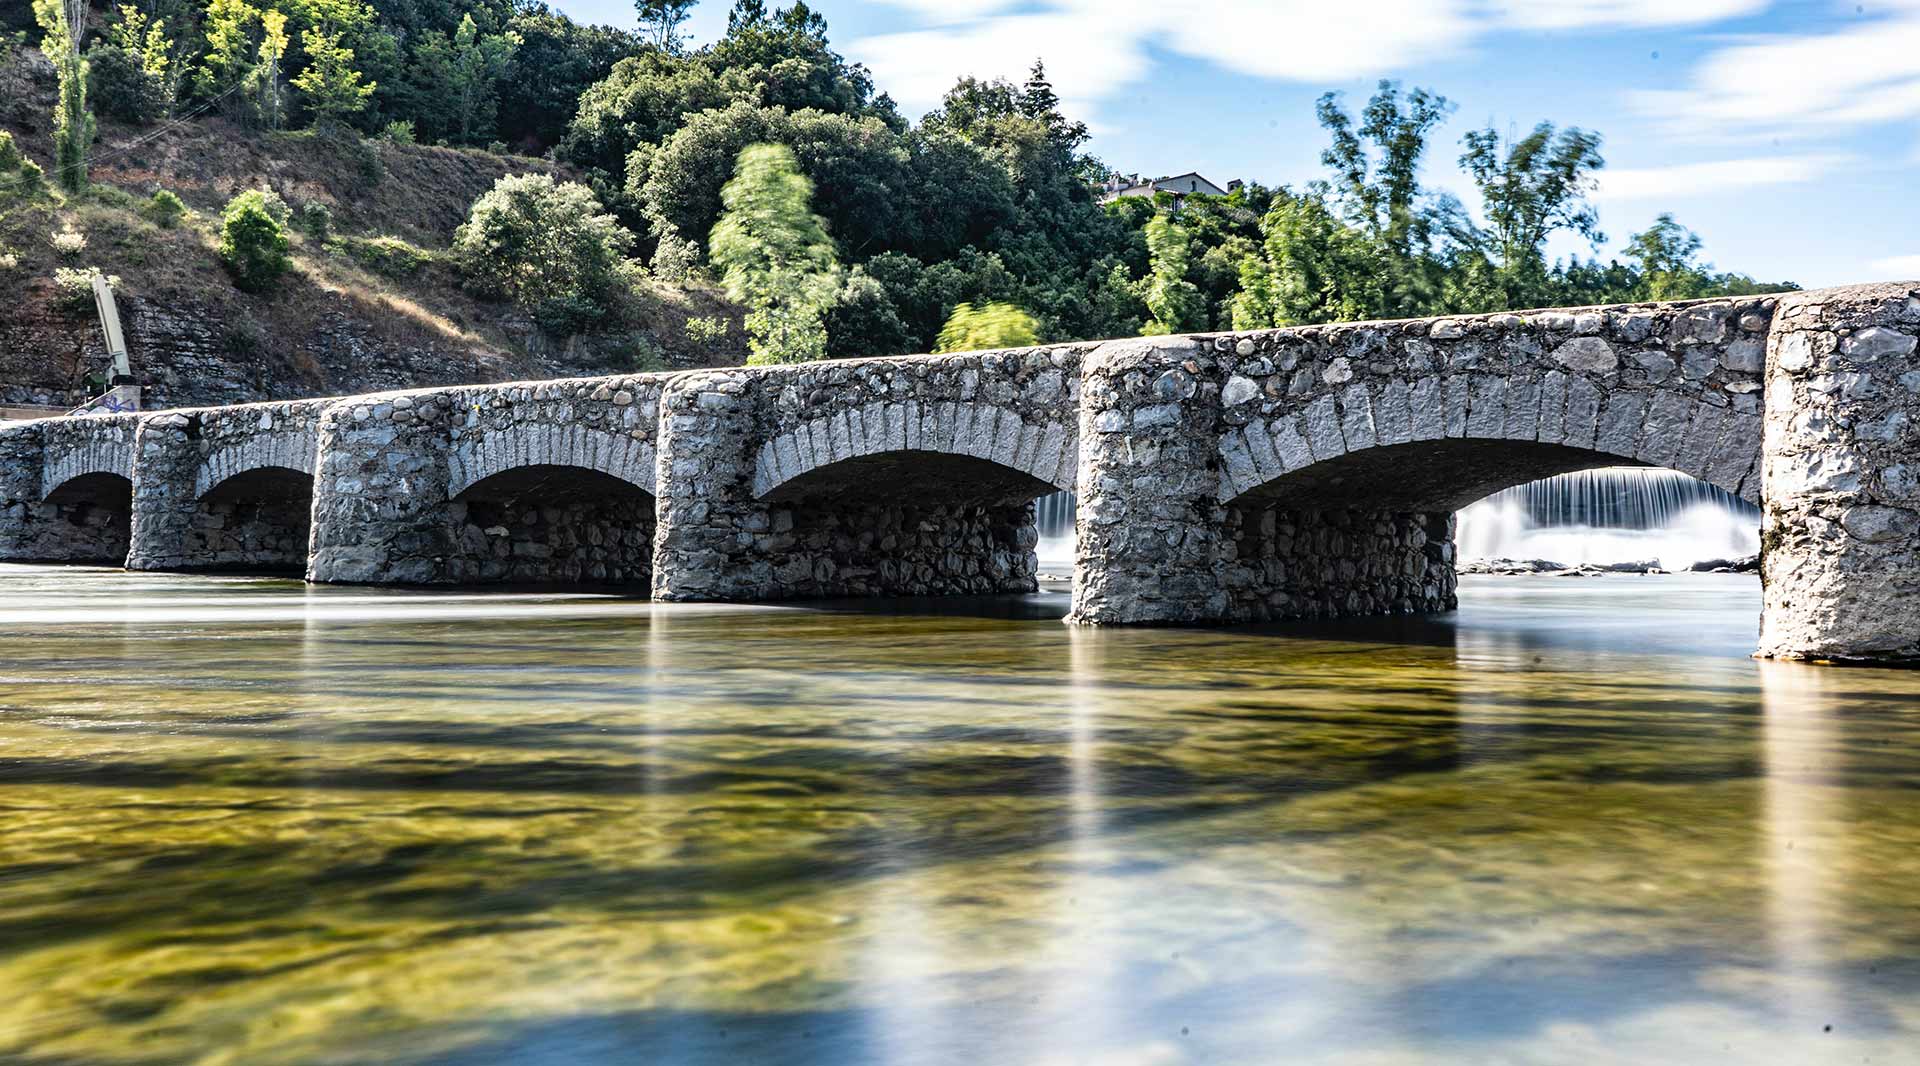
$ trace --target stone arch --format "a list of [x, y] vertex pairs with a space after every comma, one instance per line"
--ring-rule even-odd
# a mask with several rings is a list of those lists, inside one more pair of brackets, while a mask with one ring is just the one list
[[456, 582], [544, 584], [595, 583], [646, 587], [651, 581], [656, 502], [649, 486], [638, 485], [630, 467], [623, 476], [582, 462], [513, 465], [474, 480], [450, 498], [448, 510], [455, 547], [447, 562], [449, 576]]
[[110, 469], [84, 469], [85, 463], [67, 469], [77, 470], [49, 487], [39, 508], [46, 519], [41, 523], [44, 545], [27, 553], [31, 557], [62, 561], [118, 565], [126, 561], [131, 539], [133, 482], [126, 474]]
[[509, 428], [487, 433], [466, 449], [457, 447], [449, 458], [448, 497], [459, 497], [481, 482], [516, 469], [539, 467], [574, 468], [593, 471], [618, 479], [652, 497], [657, 494], [656, 452], [651, 442], [582, 425], [541, 425], [517, 424]]
[[113, 475], [131, 486], [132, 472], [131, 448], [123, 441], [94, 439], [50, 457], [42, 471], [42, 499], [49, 499], [61, 486], [88, 475], [101, 474]]
[[1703, 400], [1700, 394], [1660, 388], [1608, 387], [1585, 377], [1555, 371], [1536, 378], [1472, 374], [1373, 384], [1357, 382], [1297, 409], [1256, 417], [1221, 436], [1219, 499], [1294, 497], [1367, 506], [1448, 511], [1501, 489], [1551, 475], [1606, 465], [1639, 465], [1672, 468], [1756, 503], [1759, 497], [1762, 415]]
[[223, 483], [256, 470], [275, 469], [303, 474], [311, 479], [316, 470], [317, 432], [294, 430], [259, 433], [214, 451], [200, 463], [195, 476], [195, 498], [203, 498]]
[[219, 465], [216, 481], [202, 470], [202, 483], [210, 481], [196, 496], [193, 514], [186, 523], [184, 547], [185, 569], [278, 573], [302, 573], [306, 566], [311, 535], [314, 480], [310, 453], [304, 467], [291, 464], [299, 462], [298, 451], [283, 457], [287, 462], [271, 462], [264, 450], [249, 457], [237, 457]]
[[1077, 470], [1077, 430], [1069, 421], [1030, 423], [1010, 409], [991, 404], [972, 402], [879, 401], [847, 409], [794, 426], [766, 441], [757, 457], [753, 487], [756, 498], [767, 499], [803, 477], [833, 465], [893, 453], [923, 453], [972, 459], [1023, 474], [1059, 491], [1071, 491]]

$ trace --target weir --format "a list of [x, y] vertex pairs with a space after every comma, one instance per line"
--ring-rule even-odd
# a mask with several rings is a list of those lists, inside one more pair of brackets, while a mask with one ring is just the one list
[[1029, 591], [1037, 585], [1037, 508], [1077, 494], [1072, 623], [1182, 624], [1445, 610], [1455, 606], [1455, 510], [1492, 493], [1559, 473], [1622, 465], [1670, 468], [1761, 507], [1765, 602], [1759, 653], [1791, 659], [1920, 660], [1920, 286], [1892, 284], [1796, 294], [1055, 345], [1024, 349], [398, 392], [334, 399], [39, 421], [0, 430], [0, 559], [120, 561], [133, 569], [302, 570], [311, 582], [422, 584], [589, 581], [646, 585], [659, 600], [743, 600]]

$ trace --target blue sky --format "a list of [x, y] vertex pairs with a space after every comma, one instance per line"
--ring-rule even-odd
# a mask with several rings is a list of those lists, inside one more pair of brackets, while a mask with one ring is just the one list
[[[1425, 181], [1475, 202], [1455, 164], [1460, 134], [1479, 125], [1523, 132], [1542, 119], [1601, 131], [1608, 164], [1596, 195], [1610, 248], [1666, 210], [1700, 234], [1716, 266], [1810, 286], [1920, 275], [1920, 0], [1836, 3], [1823, 0], [973, 0], [818, 0], [836, 49], [873, 69], [877, 83], [917, 118], [958, 75], [1022, 77], [1033, 58], [1043, 58], [1068, 109], [1096, 131], [1090, 149], [1120, 170], [1157, 174], [1197, 170], [1223, 184], [1233, 177], [1294, 184], [1318, 176], [1324, 137], [1313, 120], [1313, 102], [1323, 90], [1340, 90], [1357, 109], [1381, 77], [1438, 90], [1458, 105], [1426, 167]], [[558, 0], [574, 18], [632, 26], [633, 6], [618, 0]], [[730, 0], [703, 0], [689, 28], [696, 43], [721, 34]], [[1561, 242], [1556, 251], [1587, 253], [1584, 243]]]

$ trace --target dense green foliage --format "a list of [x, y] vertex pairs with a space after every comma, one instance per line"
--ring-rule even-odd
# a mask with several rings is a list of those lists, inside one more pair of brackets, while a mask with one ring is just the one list
[[781, 144], [754, 144], [739, 151], [733, 177], [722, 190], [723, 212], [711, 231], [711, 257], [730, 296], [747, 306], [750, 363], [764, 364], [824, 358], [828, 334], [821, 318], [834, 299], [840, 283], [838, 258], [822, 219], [810, 211], [813, 185], [801, 171], [792, 150]]
[[148, 0], [122, 7], [93, 40], [61, 28], [80, 0], [35, 0], [48, 51], [62, 67], [57, 167], [68, 187], [84, 187], [90, 66], [93, 107], [132, 124], [212, 110], [272, 129], [329, 125], [385, 138], [546, 154], [580, 180], [509, 178], [476, 202], [451, 256], [476, 291], [519, 303], [555, 333], [602, 327], [636, 269], [676, 286], [719, 281], [750, 310], [749, 340], [757, 360], [895, 353], [941, 345], [955, 316], [1016, 307], [1039, 340], [1074, 339], [1708, 295], [1780, 288], [1701, 263], [1699, 239], [1666, 214], [1630, 240], [1620, 260], [1548, 259], [1553, 241], [1604, 242], [1590, 194], [1604, 162], [1598, 133], [1542, 121], [1517, 138], [1478, 128], [1461, 139], [1457, 161], [1476, 189], [1472, 205], [1422, 186], [1452, 104], [1436, 93], [1384, 83], [1356, 114], [1328, 93], [1315, 111], [1327, 136], [1322, 177], [1274, 187], [1238, 182], [1227, 196], [1097, 198], [1107, 167], [1086, 153], [1087, 127], [1067, 117], [1039, 61], [1022, 83], [961, 78], [932, 112], [911, 123], [863, 69], [832, 50], [823, 18], [801, 0], [771, 10], [765, 0], [734, 0], [721, 39], [695, 48], [682, 33], [695, 0], [636, 0], [637, 32], [579, 25], [536, 0]]
[[223, 211], [219, 253], [237, 287], [249, 293], [269, 290], [289, 266], [289, 241], [286, 235], [282, 217], [278, 217], [266, 194], [259, 190], [247, 190], [234, 197]]
[[177, 195], [166, 189], [155, 190], [150, 199], [142, 207], [142, 213], [158, 226], [164, 229], [173, 229], [187, 213], [186, 206]]
[[940, 331], [933, 350], [939, 352], [974, 351], [1029, 346], [1039, 343], [1038, 331], [1033, 316], [1013, 305], [1000, 301], [977, 308], [965, 301], [956, 306], [946, 325]]
[[87, 104], [87, 64], [82, 52], [90, 10], [86, 0], [34, 0], [34, 13], [44, 33], [42, 49], [53, 62], [58, 76], [59, 94], [55, 117], [55, 173], [58, 184], [69, 193], [84, 192], [88, 183], [88, 151], [96, 129], [94, 117]]
[[468, 221], [456, 230], [452, 252], [477, 295], [510, 300], [527, 309], [544, 328], [559, 335], [587, 330], [610, 312], [620, 293], [626, 256], [634, 239], [605, 209], [589, 188], [575, 182], [560, 183], [544, 173], [503, 177], [475, 202]]

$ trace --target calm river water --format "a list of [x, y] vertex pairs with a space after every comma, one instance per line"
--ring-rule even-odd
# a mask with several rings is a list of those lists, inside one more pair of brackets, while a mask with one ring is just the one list
[[665, 606], [597, 596], [306, 589], [299, 583], [10, 566], [0, 574], [0, 1062], [24, 1066], [149, 1064], [700, 1064], [1731, 1063], [1920, 1062], [1920, 675], [1752, 662], [1758, 584], [1740, 576], [1467, 579], [1457, 617], [1226, 631], [1087, 631], [1059, 625], [1066, 597], [810, 609]]

